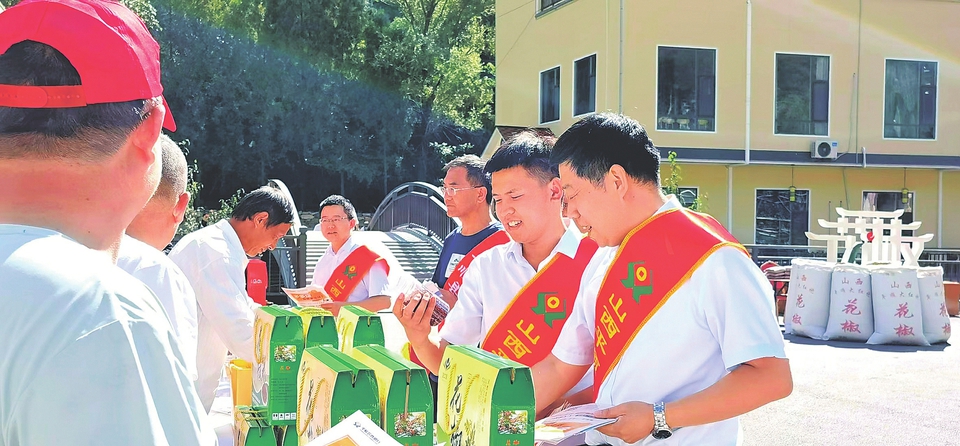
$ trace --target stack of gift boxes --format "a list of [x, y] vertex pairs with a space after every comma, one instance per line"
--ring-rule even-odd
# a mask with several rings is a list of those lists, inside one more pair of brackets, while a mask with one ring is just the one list
[[[534, 404], [532, 380], [527, 367], [473, 347], [449, 347], [443, 357], [439, 385], [439, 399], [435, 432], [434, 401], [427, 371], [384, 347], [384, 331], [379, 315], [355, 306], [344, 306], [337, 317], [322, 309], [269, 306], [258, 308], [254, 326], [255, 361], [252, 365], [251, 405], [237, 405], [234, 412], [236, 446], [280, 446], [305, 445], [353, 413], [361, 411], [403, 446], [430, 446], [437, 441], [463, 445], [533, 445]], [[244, 386], [234, 383], [235, 391], [245, 391]]]
[[816, 339], [854, 341], [872, 344], [899, 344], [924, 346], [947, 341], [951, 334], [951, 325], [945, 300], [943, 271], [941, 267], [923, 268], [894, 265], [870, 265], [838, 264], [795, 258], [792, 263], [789, 290], [784, 317], [785, 332]]

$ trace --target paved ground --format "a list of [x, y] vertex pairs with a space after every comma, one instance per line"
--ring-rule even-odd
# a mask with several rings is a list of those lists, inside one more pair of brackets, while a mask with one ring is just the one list
[[930, 347], [873, 346], [856, 343], [818, 341], [786, 335], [786, 353], [790, 359], [794, 380], [794, 391], [791, 396], [743, 416], [743, 428], [747, 445], [960, 445], [960, 348], [956, 345], [960, 340], [960, 318], [951, 318], [954, 336], [953, 345], [941, 344]]

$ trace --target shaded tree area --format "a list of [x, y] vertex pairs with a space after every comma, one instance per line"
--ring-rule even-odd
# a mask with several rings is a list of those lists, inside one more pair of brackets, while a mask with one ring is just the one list
[[[300, 208], [313, 211], [321, 199], [332, 193], [344, 193], [363, 211], [372, 211], [390, 189], [406, 181], [439, 181], [443, 163], [462, 153], [480, 153], [493, 129], [494, 1], [482, 0], [122, 0], [143, 19], [160, 43], [165, 93], [179, 128], [170, 136], [184, 148], [191, 164], [196, 166], [193, 178], [202, 184], [196, 199], [197, 206], [214, 207], [240, 189], [252, 190], [273, 177], [285, 181]], [[0, 0], [0, 4], [10, 6], [15, 0]]]
[[362, 210], [372, 210], [393, 186], [412, 180], [435, 182], [442, 176], [440, 169], [448, 159], [463, 153], [480, 153], [493, 127], [493, 1], [397, 0], [368, 2], [364, 0], [156, 0], [166, 92], [180, 127], [173, 139], [189, 141], [190, 157], [199, 163], [199, 180], [205, 184], [198, 201], [202, 204], [229, 196], [238, 186], [249, 189], [271, 177], [286, 181], [301, 208], [311, 209], [328, 193], [344, 193]]

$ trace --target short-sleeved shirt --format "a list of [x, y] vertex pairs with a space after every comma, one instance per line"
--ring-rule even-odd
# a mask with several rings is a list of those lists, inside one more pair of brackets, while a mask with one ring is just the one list
[[183, 272], [162, 252], [147, 244], [126, 235], [122, 239], [118, 255], [117, 266], [142, 282], [157, 296], [170, 321], [184, 355], [185, 365], [193, 380], [197, 380], [196, 361], [198, 329], [197, 324], [197, 301], [192, 287]]
[[[390, 282], [387, 269], [382, 262], [376, 262], [352, 291], [346, 302], [359, 302], [374, 296], [385, 295], [390, 295], [395, 285]], [[332, 246], [328, 246], [324, 253], [315, 265], [311, 285], [324, 286], [340, 264], [355, 250], [362, 245], [356, 242], [355, 237], [351, 235], [337, 253], [333, 251]], [[376, 247], [373, 251], [379, 253], [384, 248]]]
[[[731, 247], [724, 247], [711, 254], [683, 285], [676, 291], [638, 333], [601, 385], [597, 403], [600, 407], [610, 407], [631, 401], [651, 403], [676, 401], [710, 387], [740, 364], [764, 357], [785, 358], [783, 339], [775, 315], [769, 282], [752, 261], [740, 251]], [[594, 359], [596, 307], [600, 286], [616, 252], [614, 248], [605, 248], [594, 259], [587, 272], [593, 275], [582, 288], [570, 316], [552, 353], [561, 361], [575, 365], [592, 364]], [[739, 442], [740, 430], [738, 417], [719, 422], [677, 429], [669, 444], [734, 445]], [[592, 431], [586, 436], [589, 444], [626, 445], [623, 441]], [[680, 207], [679, 202], [672, 198], [658, 212]], [[665, 443], [649, 437], [635, 444], [652, 445]]]
[[476, 233], [468, 236], [461, 233], [462, 227], [458, 227], [445, 238], [438, 262], [433, 275], [432, 280], [441, 288], [445, 286], [447, 280], [452, 272], [462, 259], [481, 242], [491, 235], [503, 229], [501, 222], [495, 222]]
[[0, 446], [75, 444], [210, 445], [216, 441], [213, 431], [205, 428], [206, 419], [171, 328], [157, 298], [141, 283], [114, 265], [106, 254], [89, 249], [52, 230], [18, 225], [0, 225], [0, 340]]

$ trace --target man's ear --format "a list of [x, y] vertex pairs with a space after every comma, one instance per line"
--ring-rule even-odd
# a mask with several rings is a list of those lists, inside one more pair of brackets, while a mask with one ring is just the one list
[[179, 225], [183, 221], [185, 214], [186, 209], [189, 203], [191, 195], [189, 192], [183, 192], [178, 198], [178, 200], [173, 210], [173, 216]]
[[356, 218], [352, 218], [349, 222], [349, 228], [350, 230], [354, 230], [358, 223], [358, 221]]
[[265, 211], [262, 211], [255, 214], [252, 219], [255, 225], [260, 228], [266, 228], [268, 225], [269, 217], [269, 213]]
[[624, 197], [626, 194], [630, 184], [629, 178], [623, 167], [617, 164], [613, 164], [608, 171], [607, 183], [607, 187], [612, 187], [616, 189], [618, 195]]
[[163, 121], [166, 111], [162, 104], [158, 103], [150, 112], [141, 124], [137, 126], [128, 138], [127, 143], [134, 148], [136, 154], [141, 155], [145, 161], [150, 163], [159, 162], [156, 158], [160, 156], [160, 149], [154, 150], [156, 144], [160, 135]]
[[559, 177], [554, 177], [556, 178], [551, 179], [548, 185], [551, 200], [563, 200], [563, 191]]

